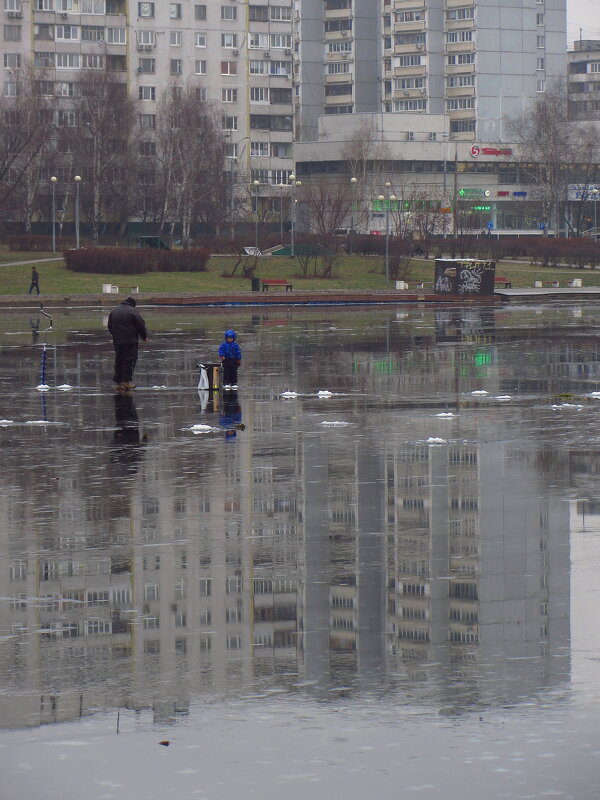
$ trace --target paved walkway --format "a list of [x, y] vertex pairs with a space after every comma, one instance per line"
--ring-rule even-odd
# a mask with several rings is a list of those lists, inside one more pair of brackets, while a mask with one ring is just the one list
[[55, 261], [59, 261], [63, 260], [63, 256], [52, 256], [54, 257], [49, 257], [27, 260], [18, 261], [14, 262], [0, 262], [0, 267], [4, 267], [17, 266], [25, 264], [36, 264], [46, 262]]

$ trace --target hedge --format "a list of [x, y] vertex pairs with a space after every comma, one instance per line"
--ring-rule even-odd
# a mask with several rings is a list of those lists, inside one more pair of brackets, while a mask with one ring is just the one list
[[205, 272], [211, 253], [205, 248], [197, 248], [186, 250], [157, 250], [134, 248], [83, 248], [78, 250], [72, 249], [64, 251], [64, 256], [66, 268], [75, 272], [110, 274], [140, 274], [150, 272]]
[[24, 235], [15, 235], [7, 237], [7, 243], [11, 251], [41, 251], [48, 252], [52, 250], [52, 237], [48, 236]]

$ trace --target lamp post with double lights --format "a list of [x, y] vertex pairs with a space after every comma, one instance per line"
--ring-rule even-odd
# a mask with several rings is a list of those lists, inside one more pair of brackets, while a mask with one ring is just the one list
[[295, 239], [296, 216], [297, 208], [296, 210], [297, 201], [295, 194], [295, 189], [302, 185], [300, 181], [296, 181], [296, 175], [292, 174], [288, 177], [292, 186], [292, 202], [291, 227], [290, 244], [291, 256], [295, 257]]
[[77, 175], [74, 177], [75, 185], [75, 227], [76, 245], [76, 249], [80, 249], [80, 208], [79, 187], [81, 180], [81, 176]]
[[[379, 203], [385, 203], [385, 271], [386, 285], [389, 284], [389, 218], [390, 204], [397, 199], [395, 194], [388, 194], [387, 197], [382, 194], [378, 196]], [[391, 185], [389, 181], [385, 185], [388, 192]]]
[[260, 183], [258, 180], [253, 181], [253, 186], [255, 190], [255, 216], [256, 214], [255, 223], [255, 249], [257, 253], [258, 251], [258, 194]]
[[52, 252], [55, 253], [56, 251], [56, 214], [55, 191], [55, 187], [57, 180], [57, 176], [51, 176], [50, 180], [51, 184], [52, 194]]

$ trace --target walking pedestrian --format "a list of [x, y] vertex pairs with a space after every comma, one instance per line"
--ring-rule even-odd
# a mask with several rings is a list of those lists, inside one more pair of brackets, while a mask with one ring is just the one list
[[227, 329], [224, 334], [224, 340], [221, 344], [218, 351], [219, 357], [223, 365], [223, 388], [226, 390], [235, 390], [238, 388], [237, 383], [237, 372], [240, 365], [242, 356], [240, 347], [236, 341], [236, 332], [232, 329]]
[[39, 274], [35, 266], [32, 267], [31, 281], [29, 289], [27, 294], [31, 294], [34, 288], [39, 296], [40, 293], [39, 284]]
[[115, 352], [114, 373], [113, 380], [117, 390], [134, 390], [133, 376], [138, 356], [138, 343], [140, 338], [143, 342], [148, 342], [145, 322], [141, 315], [135, 308], [136, 302], [134, 298], [128, 297], [111, 311], [108, 318], [108, 330], [112, 336]]

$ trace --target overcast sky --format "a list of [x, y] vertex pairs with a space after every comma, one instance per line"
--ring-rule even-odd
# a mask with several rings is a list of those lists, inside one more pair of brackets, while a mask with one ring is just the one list
[[573, 45], [573, 41], [579, 38], [581, 28], [581, 37], [584, 39], [600, 39], [600, 0], [567, 0], [568, 17], [567, 34], [568, 45], [571, 49]]

